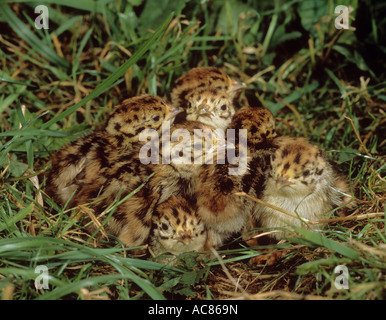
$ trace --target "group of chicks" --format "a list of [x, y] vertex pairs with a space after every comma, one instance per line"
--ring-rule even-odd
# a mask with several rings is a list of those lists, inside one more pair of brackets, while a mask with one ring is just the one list
[[[333, 209], [346, 204], [351, 200], [349, 186], [326, 159], [319, 147], [308, 143], [306, 139], [276, 135], [274, 118], [271, 112], [265, 108], [245, 106], [236, 111], [233, 101], [236, 93], [244, 87], [219, 68], [211, 67], [200, 67], [192, 69], [174, 82], [168, 101], [155, 96], [145, 95], [124, 100], [113, 111], [104, 128], [84, 136], [64, 147], [52, 156], [52, 167], [48, 174], [46, 184], [48, 194], [61, 204], [72, 207], [87, 205], [101, 224], [109, 217], [104, 229], [129, 247], [148, 244], [155, 255], [167, 252], [175, 255], [190, 251], [205, 251], [218, 248], [234, 235], [243, 235], [248, 244], [254, 245], [255, 227], [275, 229], [269, 236], [276, 241], [282, 239], [287, 235], [285, 227], [290, 225], [322, 228], [320, 224], [307, 224], [324, 218]], [[146, 142], [138, 137], [146, 129], [151, 129], [162, 137], [164, 120], [172, 122], [171, 135], [179, 129], [188, 130], [191, 139], [171, 139], [169, 148], [159, 148], [159, 159], [177, 150], [186, 161], [155, 161], [144, 165], [140, 155]], [[229, 144], [216, 130], [236, 129], [236, 137], [232, 143], [233, 151], [246, 159], [246, 169], [240, 174], [228, 174], [236, 164], [230, 160], [209, 162], [195, 160], [209, 150], [195, 147], [195, 142], [212, 140], [210, 151], [215, 158], [221, 148], [229, 153]], [[242, 149], [237, 133], [241, 129], [247, 129], [246, 149]], [[97, 224], [90, 222], [90, 226], [95, 229]]]

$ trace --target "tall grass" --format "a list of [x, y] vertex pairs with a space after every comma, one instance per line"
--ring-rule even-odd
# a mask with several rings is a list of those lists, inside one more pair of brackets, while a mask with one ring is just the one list
[[[235, 0], [201, 2], [193, 1], [67, 1], [65, 5], [55, 0], [45, 1], [0, 1], [0, 66], [0, 297], [15, 299], [166, 299], [192, 297], [196, 299], [245, 298], [286, 298], [384, 299], [386, 282], [385, 174], [385, 50], [382, 44], [386, 21], [383, 4], [357, 0], [340, 1], [354, 9], [349, 21], [357, 30], [335, 30], [334, 1], [271, 1]], [[134, 248], [123, 248], [117, 240], [97, 240], [83, 229], [80, 211], [59, 206], [45, 194], [44, 172], [48, 169], [51, 153], [87, 132], [100, 126], [119, 99], [144, 93], [156, 94], [166, 98], [174, 80], [185, 71], [197, 65], [216, 65], [249, 85], [237, 100], [240, 106], [246, 103], [269, 108], [275, 116], [279, 133], [305, 137], [322, 147], [349, 181], [356, 204], [347, 217], [341, 217], [343, 209], [333, 210], [328, 227], [317, 233], [299, 229], [283, 243], [247, 248], [239, 238], [219, 252], [219, 259], [197, 258], [197, 254], [183, 254], [171, 267], [135, 254]], [[34, 7], [44, 3], [49, 9], [50, 29], [36, 29]], [[333, 272], [337, 265], [346, 265], [349, 271], [349, 289], [339, 291], [334, 284], [337, 274]], [[34, 271], [40, 264], [49, 267], [49, 289], [36, 289], [34, 281], [40, 275]], [[251, 264], [251, 259], [266, 254], [270, 256], [285, 250], [284, 257], [272, 265]]]

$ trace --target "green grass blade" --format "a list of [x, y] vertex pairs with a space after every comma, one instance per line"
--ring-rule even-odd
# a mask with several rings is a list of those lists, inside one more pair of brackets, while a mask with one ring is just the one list
[[44, 136], [59, 137], [70, 137], [74, 135], [64, 132], [55, 131], [36, 129], [25, 129], [23, 130], [13, 130], [0, 133], [0, 137], [7, 136], [22, 136], [31, 137], [35, 136], [40, 137]]
[[[58, 299], [71, 293], [76, 293], [82, 288], [108, 282], [108, 283], [115, 282], [121, 279], [127, 279], [133, 281], [140, 287], [153, 299], [165, 299], [159, 291], [150, 281], [140, 276], [144, 274], [140, 269], [159, 270], [166, 267], [151, 261], [135, 261], [135, 259], [124, 258], [118, 253], [125, 249], [110, 248], [104, 249], [87, 247], [83, 245], [56, 238], [40, 237], [29, 237], [27, 238], [17, 238], [0, 240], [0, 254], [1, 258], [16, 261], [43, 263], [50, 268], [66, 264], [84, 263], [86, 261], [94, 262], [97, 261], [112, 265], [120, 274], [112, 274], [104, 276], [89, 278], [74, 282], [66, 283], [61, 283], [53, 290], [37, 298], [40, 299]], [[19, 220], [29, 213], [28, 209], [34, 208], [32, 204], [19, 212], [17, 219]], [[17, 269], [22, 273], [28, 272], [29, 270]], [[56, 276], [50, 273], [50, 279]]]
[[0, 1], [0, 12], [2, 13], [2, 17], [16, 33], [30, 45], [32, 49], [39, 53], [49, 61], [55, 65], [59, 65], [63, 68], [68, 68], [70, 64], [64, 59], [58, 56], [54, 50], [48, 46], [31, 31], [14, 13], [5, 2]]
[[[6, 222], [0, 222], [0, 232], [4, 230], [9, 228], [9, 226], [14, 224], [18, 222], [31, 213], [34, 207], [34, 204], [32, 203], [31, 202], [28, 206], [22, 209], [16, 214], [8, 219], [7, 220]], [[1, 253], [1, 249], [0, 251]]]
[[81, 0], [83, 1], [75, 0], [68, 0], [64, 1], [58, 0], [43, 0], [45, 1], [37, 0], [7, 0], [7, 2], [12, 3], [16, 2], [25, 3], [35, 3], [36, 5], [45, 4], [54, 4], [87, 11], [92, 12], [102, 13], [104, 9], [104, 6], [111, 0]]
[[125, 72], [141, 58], [150, 48], [155, 42], [164, 32], [168, 26], [173, 16], [173, 12], [150, 38], [139, 50], [135, 52], [131, 58], [122, 65], [112, 74], [107, 78], [99, 85], [88, 95], [78, 103], [73, 106], [60, 114], [54, 118], [43, 124], [42, 129], [45, 129], [49, 127], [53, 124], [61, 120], [72, 113], [85, 104], [89, 101], [95, 98], [101, 94], [113, 84], [119, 78], [123, 76]]
[[339, 89], [340, 92], [342, 96], [346, 94], [347, 92], [340, 81], [339, 80], [336, 76], [330, 69], [326, 68], [325, 69], [325, 70], [328, 75], [333, 81]]
[[75, 74], [79, 66], [80, 57], [83, 51], [85, 46], [93, 31], [93, 30], [91, 27], [83, 37], [83, 39], [82, 39], [75, 58], [73, 62], [72, 71], [74, 77]]
[[[8, 268], [0, 268], [0, 274], [15, 277], [13, 276], [22, 277], [26, 281], [31, 280], [35, 280], [38, 275], [38, 274], [34, 272], [34, 268], [30, 268], [26, 267], [23, 266], [23, 267], [16, 268], [18, 267]], [[65, 282], [49, 275], [48, 276], [49, 284], [57, 286], [62, 286], [66, 284]]]
[[304, 236], [304, 239], [312, 243], [326, 248], [336, 252], [342, 255], [351, 259], [356, 260], [360, 258], [359, 254], [354, 250], [336, 241], [327, 238], [320, 234], [300, 228], [296, 227], [296, 231], [300, 233], [300, 234]]
[[115, 282], [119, 280], [124, 279], [132, 280], [138, 284], [145, 292], [149, 294], [152, 299], [161, 300], [166, 299], [159, 292], [151, 283], [146, 280], [140, 278], [133, 273], [130, 272], [124, 275], [120, 275], [116, 274], [112, 275], [97, 276], [78, 281], [74, 283], [70, 283], [59, 287], [37, 298], [36, 300], [53, 300], [58, 299], [62, 297], [71, 293], [77, 292], [81, 289], [97, 285], [100, 283], [110, 283]]
[[36, 85], [27, 83], [26, 82], [18, 81], [11, 79], [4, 78], [0, 77], [0, 82], [5, 82], [13, 84], [21, 85], [31, 87], [37, 87]]

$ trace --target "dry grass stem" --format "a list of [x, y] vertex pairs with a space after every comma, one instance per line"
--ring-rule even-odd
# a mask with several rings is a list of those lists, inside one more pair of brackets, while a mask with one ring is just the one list
[[[349, 120], [355, 134], [359, 143], [360, 143], [360, 145], [363, 149], [367, 156], [371, 157], [371, 155], [368, 151], [359, 135], [355, 127], [352, 119], [346, 116], [344, 116], [344, 118]], [[360, 152], [360, 147], [359, 150]]]
[[248, 296], [248, 293], [239, 285], [238, 281], [235, 280], [229, 272], [222, 259], [218, 253], [214, 248], [211, 248], [211, 251], [216, 258], [219, 262], [224, 272], [228, 278], [235, 287], [235, 289], [241, 291], [243, 296]]

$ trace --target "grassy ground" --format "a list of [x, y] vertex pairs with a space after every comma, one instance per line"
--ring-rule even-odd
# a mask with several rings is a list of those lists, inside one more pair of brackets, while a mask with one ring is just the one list
[[[337, 30], [334, 26], [334, 2], [329, 0], [257, 1], [250, 0], [204, 1], [67, 1], [67, 6], [58, 5], [59, 1], [0, 2], [0, 126], [0, 297], [4, 299], [343, 299], [368, 299], [381, 300], [386, 298], [385, 163], [386, 98], [385, 85], [385, 5], [369, 1], [349, 0], [340, 3], [354, 8], [348, 23], [357, 30]], [[131, 248], [124, 248], [116, 241], [97, 241], [83, 229], [78, 212], [60, 207], [46, 196], [43, 174], [49, 167], [50, 154], [72, 140], [101, 125], [118, 100], [143, 93], [155, 94], [166, 97], [173, 80], [190, 68], [199, 65], [216, 65], [249, 85], [239, 100], [248, 99], [250, 104], [269, 108], [276, 116], [279, 133], [294, 136], [305, 136], [323, 148], [329, 157], [348, 178], [356, 204], [342, 219], [342, 208], [332, 212], [327, 228], [318, 233], [298, 229], [294, 236], [279, 244], [249, 248], [237, 239], [219, 253], [220, 260], [196, 260], [196, 253], [179, 256], [175, 266], [165, 266], [150, 258], [134, 256]], [[49, 29], [36, 29], [34, 7], [45, 2], [49, 9]], [[286, 249], [286, 254], [272, 265], [251, 263], [251, 258], [267, 252], [273, 254]], [[339, 290], [334, 282], [343, 283], [334, 269], [339, 265], [347, 266], [348, 288]], [[37, 289], [34, 283], [43, 284], [44, 271], [38, 271], [37, 266], [47, 266], [48, 288]]]

